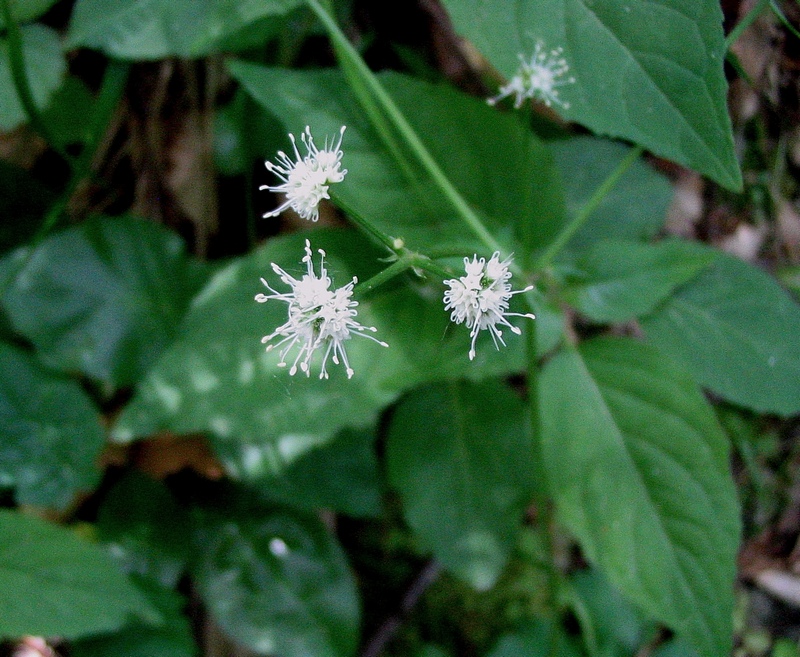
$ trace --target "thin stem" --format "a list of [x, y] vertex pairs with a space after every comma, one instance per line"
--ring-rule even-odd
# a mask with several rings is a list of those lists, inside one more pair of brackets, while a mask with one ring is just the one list
[[769, 0], [770, 7], [775, 15], [779, 20], [796, 38], [800, 39], [800, 33], [791, 23], [774, 0]]
[[380, 286], [411, 268], [413, 265], [413, 259], [409, 258], [403, 258], [394, 262], [386, 268], [366, 281], [359, 283], [357, 289], [360, 295], [366, 295], [371, 293]]
[[340, 54], [360, 77], [383, 111], [405, 141], [423, 168], [429, 175], [462, 219], [478, 238], [491, 250], [507, 255], [505, 251], [484, 225], [480, 218], [456, 189], [443, 172], [392, 99], [339, 28], [335, 21], [321, 6], [317, 0], [307, 0], [307, 3], [327, 29], [332, 40], [336, 45]]
[[12, 266], [5, 280], [0, 285], [0, 300], [4, 297], [10, 285], [28, 264], [39, 245], [56, 224], [61, 216], [80, 182], [89, 174], [93, 157], [102, 138], [112, 113], [116, 108], [126, 84], [130, 65], [110, 59], [107, 66], [102, 85], [97, 98], [84, 147], [75, 165], [70, 181], [61, 196], [50, 209], [33, 238], [25, 255], [17, 266]]
[[10, 65], [13, 81], [17, 95], [32, 127], [46, 142], [68, 162], [73, 163], [73, 158], [56, 143], [35, 102], [28, 79], [25, 61], [24, 46], [21, 31], [11, 11], [11, 0], [0, 0], [0, 5], [6, 25]]
[[750, 26], [766, 8], [770, 0], [759, 0], [747, 14], [731, 31], [727, 36], [724, 43], [726, 50], [729, 50], [733, 44], [737, 41], [742, 32]]
[[557, 236], [537, 262], [534, 268], [534, 272], [540, 272], [547, 268], [575, 234], [585, 223], [610, 191], [619, 181], [632, 165], [641, 155], [644, 149], [640, 146], [635, 146], [597, 189], [589, 200]]
[[331, 189], [330, 192], [332, 199], [339, 208], [358, 226], [368, 234], [376, 241], [385, 246], [396, 255], [404, 248], [404, 244], [401, 239], [390, 236], [365, 218]]
[[387, 645], [402, 627], [403, 620], [414, 608], [430, 585], [438, 579], [442, 569], [436, 561], [430, 561], [422, 570], [403, 597], [398, 612], [386, 620], [367, 644], [360, 657], [380, 657]]
[[400, 274], [410, 269], [424, 270], [434, 275], [439, 279], [444, 280], [452, 276], [451, 272], [424, 255], [405, 250], [397, 260], [385, 269], [366, 281], [359, 284], [358, 288], [362, 294], [368, 294], [374, 291], [378, 287]]

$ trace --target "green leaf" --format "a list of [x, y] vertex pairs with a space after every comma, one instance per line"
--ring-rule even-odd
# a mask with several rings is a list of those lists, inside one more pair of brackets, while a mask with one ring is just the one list
[[581, 657], [583, 653], [573, 638], [566, 634], [563, 628], [556, 625], [551, 621], [536, 619], [525, 622], [517, 629], [501, 636], [492, 650], [488, 653], [488, 657]]
[[584, 569], [573, 574], [571, 578], [571, 583], [588, 611], [597, 648], [602, 655], [634, 655], [641, 646], [652, 637], [656, 627], [654, 623], [646, 620], [639, 611], [618, 592], [601, 573], [593, 569]]
[[277, 511], [270, 514], [248, 513], [246, 518], [230, 517], [230, 513], [208, 524], [198, 537], [201, 554], [195, 567], [195, 576], [202, 597], [220, 627], [234, 639], [261, 654], [279, 654], [286, 657], [342, 657], [355, 654], [358, 638], [360, 611], [355, 583], [340, 546], [317, 519]]
[[183, 573], [189, 558], [190, 550], [185, 537], [190, 533], [189, 520], [183, 508], [179, 507], [167, 488], [162, 484], [143, 475], [133, 472], [128, 474], [111, 489], [99, 509], [97, 523], [99, 539], [108, 545], [111, 553], [126, 572], [150, 578], [164, 586], [175, 586]]
[[304, 240], [309, 237], [313, 248], [326, 250], [326, 265], [336, 287], [349, 282], [354, 274], [362, 281], [375, 274], [384, 254], [354, 231], [317, 230], [271, 240], [245, 258], [236, 259], [220, 271], [195, 299], [182, 324], [179, 338], [169, 347], [140, 386], [114, 428], [113, 437], [122, 443], [165, 430], [180, 434], [202, 431], [210, 433], [216, 452], [230, 474], [244, 481], [260, 481], [283, 471], [305, 453], [330, 441], [343, 428], [372, 426], [379, 411], [408, 389], [425, 382], [467, 376], [475, 379], [524, 370], [524, 337], [513, 336], [508, 347], [496, 353], [488, 335], [479, 340], [477, 359], [468, 361], [469, 335], [464, 327], [452, 327], [442, 302], [443, 287], [438, 281], [416, 288], [412, 285], [385, 286], [365, 299], [359, 299], [358, 322], [378, 329], [375, 336], [391, 345], [386, 349], [367, 339], [353, 338], [345, 346], [355, 375], [349, 381], [340, 367], [329, 365], [330, 381], [318, 380], [320, 356], [312, 362], [313, 376], [289, 376], [287, 368], [279, 368], [277, 350], [267, 353], [260, 340], [286, 321], [286, 304], [275, 300], [260, 305], [253, 296], [265, 289], [258, 279], [263, 276], [275, 289], [286, 289], [271, 269], [273, 261], [291, 273], [300, 271]]
[[[24, 0], [10, 3], [12, 16], [18, 22], [27, 22], [39, 17], [48, 11], [53, 4], [55, 4], [56, 0]], [[0, 30], [4, 30], [6, 26], [4, 13], [0, 11]]]
[[[131, 624], [114, 633], [100, 634], [71, 642], [70, 647], [70, 657], [107, 657], [111, 654], [115, 657], [195, 657], [198, 653], [189, 621], [183, 612], [187, 602], [181, 595], [171, 590], [148, 584], [144, 587], [149, 599], [162, 615], [164, 622], [159, 628], [137, 623]], [[138, 582], [141, 587], [146, 580], [139, 579]]]
[[191, 58], [201, 57], [214, 52], [222, 41], [229, 40], [242, 30], [263, 18], [283, 15], [301, 4], [301, 0], [207, 0], [200, 2], [193, 0], [78, 0], [73, 10], [66, 43], [67, 48], [87, 47], [101, 50], [110, 56], [122, 59], [149, 60], [173, 56]]
[[[340, 71], [287, 71], [236, 61], [229, 63], [229, 70], [259, 104], [277, 115], [295, 136], [308, 124], [319, 141], [338, 132], [342, 125], [347, 126], [343, 144], [343, 164], [349, 171], [344, 181], [331, 190], [338, 200], [391, 235], [403, 238], [409, 246], [433, 254], [470, 254], [486, 250], [457, 217], [452, 207], [416, 167], [405, 174], [361, 111]], [[442, 85], [435, 85], [388, 72], [379, 78], [449, 178], [470, 203], [484, 214], [485, 223], [499, 240], [524, 259], [532, 251], [528, 245], [538, 240], [529, 227], [561, 219], [563, 204], [561, 184], [549, 150], [513, 117], [499, 114], [480, 101]], [[288, 141], [275, 147], [286, 149]], [[262, 154], [272, 160], [273, 153]]]
[[542, 451], [550, 489], [563, 522], [577, 537], [585, 553], [621, 592], [642, 607], [648, 614], [690, 639], [703, 657], [716, 657], [730, 652], [735, 562], [739, 537], [738, 505], [729, 470], [727, 443], [711, 409], [689, 374], [649, 346], [629, 339], [598, 339], [583, 344], [580, 352], [566, 348], [547, 363], [541, 375]]
[[[43, 109], [48, 103], [53, 93], [57, 90], [66, 71], [66, 62], [62, 52], [58, 34], [53, 30], [42, 25], [35, 24], [21, 27], [21, 34], [26, 74], [34, 102], [38, 108]], [[3, 99], [0, 109], [0, 132], [9, 131], [26, 122], [28, 118], [18, 97], [11, 70], [8, 38], [0, 37], [0, 95]]]
[[682, 288], [650, 316], [643, 319], [641, 325], [653, 343], [666, 352], [684, 361], [699, 383], [727, 400], [758, 411], [788, 416], [800, 412], [800, 345], [797, 338], [800, 333], [800, 306], [764, 272], [732, 256], [720, 254], [714, 265]]
[[24, 635], [59, 636], [68, 639], [94, 633], [116, 630], [132, 618], [138, 617], [150, 622], [162, 620], [159, 614], [113, 563], [102, 548], [82, 540], [72, 531], [16, 512], [0, 510], [0, 594], [0, 636], [17, 637]]
[[[177, 325], [200, 281], [199, 271], [185, 255], [182, 239], [154, 223], [130, 218], [106, 219], [88, 221], [52, 236], [39, 245], [22, 272], [18, 274], [3, 300], [3, 305], [17, 331], [33, 343], [45, 364], [61, 371], [77, 371], [107, 384], [123, 386], [136, 382], [147, 370], [175, 333]], [[28, 252], [21, 249], [0, 262], [0, 271], [17, 270]]]
[[[588, 247], [601, 239], [650, 240], [657, 234], [664, 224], [666, 212], [673, 195], [672, 187], [667, 179], [640, 159], [636, 161], [604, 198], [584, 226], [580, 228], [567, 245], [567, 250], [577, 250]], [[587, 136], [582, 136], [549, 143], [565, 186], [567, 216], [571, 217], [583, 208], [595, 191], [629, 153], [630, 148], [619, 143]], [[540, 226], [543, 242], [548, 245], [562, 228], [560, 223], [551, 223]]]
[[106, 440], [99, 416], [91, 401], [76, 381], [52, 374], [44, 369], [29, 355], [11, 346], [0, 343], [0, 433], [3, 437], [0, 443], [0, 485], [16, 487], [15, 499], [18, 503], [63, 510], [71, 504], [78, 492], [90, 490], [97, 484], [100, 476], [97, 460]]
[[524, 403], [510, 390], [496, 381], [479, 385], [459, 383], [432, 385], [415, 391], [404, 398], [393, 414], [388, 436], [387, 462], [390, 484], [400, 492], [406, 519], [420, 540], [444, 566], [479, 590], [488, 589], [495, 583], [506, 563], [517, 538], [524, 510], [533, 495], [530, 461], [532, 448], [529, 437]]
[[314, 450], [300, 458], [283, 472], [262, 481], [253, 481], [256, 494], [305, 511], [330, 510], [355, 517], [375, 517], [381, 514], [381, 486], [377, 460], [374, 449], [375, 436], [372, 431], [346, 430], [339, 433], [333, 441]]
[[577, 272], [564, 294], [564, 298], [584, 315], [597, 322], [620, 322], [644, 315], [651, 311], [680, 285], [692, 279], [715, 259], [715, 253], [694, 243], [675, 240], [670, 240], [654, 245], [609, 240], [599, 242], [590, 247], [577, 262]]
[[547, 51], [560, 47], [576, 82], [559, 87], [560, 97], [570, 105], [555, 107], [566, 119], [582, 123], [596, 133], [631, 140], [664, 157], [694, 169], [735, 191], [741, 187], [741, 173], [736, 159], [726, 101], [727, 86], [723, 70], [725, 51], [721, 8], [717, 0], [628, 0], [624, 3], [589, 0], [516, 0], [511, 4], [476, 0], [445, 0], [456, 30], [470, 39], [507, 80], [517, 73], [520, 54], [530, 58], [539, 41]]

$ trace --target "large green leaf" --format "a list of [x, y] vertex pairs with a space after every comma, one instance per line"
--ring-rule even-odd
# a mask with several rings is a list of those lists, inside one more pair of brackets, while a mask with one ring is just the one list
[[211, 520], [199, 535], [200, 555], [194, 569], [199, 590], [207, 606], [221, 627], [233, 638], [261, 654], [278, 654], [288, 657], [347, 657], [356, 653], [360, 612], [355, 582], [341, 549], [335, 540], [317, 519], [277, 511], [269, 514], [251, 512], [244, 518], [231, 517], [230, 511], [215, 521]]
[[510, 389], [495, 381], [479, 385], [452, 382], [420, 388], [404, 398], [393, 414], [388, 436], [387, 459], [390, 483], [399, 491], [408, 523], [425, 546], [450, 570], [482, 591], [493, 586], [504, 567], [516, 541], [524, 509], [534, 493], [531, 472], [531, 447], [524, 404]]
[[547, 50], [561, 48], [576, 82], [560, 87], [561, 97], [570, 105], [555, 108], [569, 120], [578, 121], [597, 133], [633, 140], [662, 156], [688, 166], [732, 189], [741, 187], [741, 175], [735, 155], [726, 101], [727, 86], [723, 70], [725, 48], [720, 6], [718, 0], [627, 0], [623, 2], [598, 2], [594, 0], [515, 0], [507, 4], [486, 0], [444, 0], [457, 30], [475, 43], [502, 75], [510, 79], [519, 68], [519, 54], [530, 58], [538, 42]]
[[[423, 174], [412, 166], [412, 181], [401, 169], [366, 118], [350, 92], [341, 71], [295, 71], [271, 69], [243, 62], [230, 62], [229, 69], [255, 100], [279, 117], [295, 136], [308, 124], [320, 142], [346, 125], [343, 147], [347, 177], [332, 190], [343, 203], [391, 235], [403, 237], [410, 246], [431, 253], [469, 254], [486, 249], [458, 218], [454, 210]], [[526, 131], [514, 117], [500, 115], [480, 101], [442, 85], [435, 85], [396, 74], [383, 74], [380, 79], [444, 171], [468, 201], [481, 212], [496, 238], [521, 258], [526, 258], [539, 236], [531, 233], [531, 226], [560, 220], [563, 213], [560, 180], [547, 147]], [[274, 153], [264, 153], [272, 160]]]
[[[47, 365], [63, 371], [77, 371], [108, 384], [122, 386], [137, 382], [173, 336], [184, 311], [202, 279], [200, 272], [185, 255], [182, 239], [153, 223], [129, 218], [93, 220], [51, 236], [38, 246], [5, 295], [3, 305], [17, 331], [32, 342]], [[0, 261], [0, 272], [16, 271], [25, 261], [27, 249], [21, 249]]]
[[112, 654], [116, 657], [195, 657], [198, 653], [189, 620], [183, 612], [186, 602], [183, 596], [172, 590], [153, 585], [148, 581], [137, 577], [137, 583], [146, 593], [149, 599], [162, 615], [164, 622], [159, 626], [155, 627], [137, 623], [133, 623], [116, 632], [97, 634], [70, 643], [70, 657], [107, 657]]
[[616, 322], [625, 321], [650, 312], [676, 288], [694, 277], [716, 258], [715, 252], [701, 247], [694, 243], [675, 240], [666, 241], [653, 245], [608, 240], [598, 242], [588, 249], [577, 261], [577, 270], [573, 275], [564, 296], [575, 308], [593, 320], [600, 322]]
[[381, 510], [381, 482], [374, 445], [375, 440], [374, 431], [345, 429], [337, 435], [333, 441], [314, 450], [300, 458], [285, 471], [261, 481], [253, 481], [255, 492], [264, 498], [274, 500], [301, 510], [312, 511], [326, 509], [356, 517], [379, 517]]
[[97, 484], [101, 473], [96, 463], [106, 440], [99, 416], [91, 401], [76, 381], [55, 375], [42, 368], [31, 356], [11, 346], [0, 343], [0, 477], [0, 485], [17, 487], [15, 497], [18, 503], [63, 510], [70, 505], [78, 492], [90, 490]]
[[766, 273], [732, 256], [721, 254], [715, 264], [683, 287], [651, 315], [642, 320], [642, 326], [652, 341], [665, 351], [684, 361], [702, 385], [728, 400], [754, 410], [788, 416], [800, 412], [800, 306]]
[[130, 619], [138, 617], [150, 622], [161, 620], [160, 615], [116, 566], [101, 547], [80, 539], [70, 530], [15, 512], [0, 509], [0, 606], [4, 612], [0, 616], [0, 636], [15, 637], [24, 635], [59, 636], [69, 639], [93, 633], [116, 630]]
[[506, 349], [496, 352], [488, 335], [479, 340], [477, 359], [468, 361], [469, 336], [464, 327], [452, 327], [442, 304], [442, 284], [386, 286], [359, 303], [358, 322], [379, 329], [375, 335], [389, 344], [389, 349], [357, 336], [345, 344], [354, 375], [349, 381], [340, 367], [329, 365], [331, 380], [318, 380], [319, 358], [312, 363], [313, 376], [289, 376], [286, 368], [279, 368], [277, 351], [267, 353], [259, 340], [286, 321], [286, 304], [279, 301], [256, 304], [254, 295], [265, 290], [258, 277], [263, 277], [279, 290], [285, 289], [269, 266], [273, 261], [295, 275], [300, 269], [304, 238], [310, 238], [313, 248], [327, 251], [326, 264], [336, 286], [345, 285], [354, 274], [364, 281], [377, 271], [383, 253], [353, 231], [318, 230], [271, 240], [248, 256], [234, 261], [216, 275], [195, 300], [182, 325], [181, 332], [137, 390], [114, 429], [113, 436], [121, 442], [167, 430], [177, 433], [210, 432], [221, 460], [232, 475], [246, 481], [260, 481], [281, 472], [308, 451], [330, 441], [342, 427], [362, 427], [373, 423], [378, 412], [405, 390], [427, 381], [458, 377], [480, 378], [524, 369], [524, 338], [513, 336]]
[[581, 602], [584, 613], [581, 623], [589, 623], [589, 627], [584, 626], [584, 634], [587, 638], [587, 645], [592, 645], [601, 654], [610, 657], [614, 655], [626, 656], [633, 655], [652, 637], [656, 627], [655, 623], [644, 618], [640, 611], [636, 608], [615, 589], [601, 573], [594, 569], [584, 569], [571, 574], [570, 585]]
[[730, 652], [735, 562], [739, 536], [738, 504], [729, 470], [727, 442], [711, 410], [691, 376], [650, 346], [629, 339], [602, 339], [585, 342], [580, 351], [565, 349], [550, 360], [541, 374], [542, 451], [550, 488], [563, 523], [576, 535], [587, 557], [601, 568], [610, 581], [652, 616], [691, 640], [703, 657], [716, 657]]
[[123, 59], [157, 59], [171, 56], [184, 57], [201, 57], [214, 51], [221, 43], [265, 17], [283, 15], [301, 4], [300, 0], [205, 0], [201, 3], [194, 0], [78, 0], [73, 10], [66, 44], [68, 48], [85, 47], [100, 49], [111, 56]]
[[[588, 222], [581, 227], [567, 245], [569, 251], [588, 247], [602, 239], [646, 240], [654, 237], [663, 226], [673, 191], [669, 181], [642, 160], [637, 160], [602, 200], [592, 214]], [[607, 140], [587, 136], [586, 135], [549, 143], [564, 182], [567, 214], [573, 216], [580, 211], [603, 182], [629, 153], [630, 147]], [[550, 242], [561, 229], [561, 224], [552, 222], [541, 225], [540, 231], [546, 244]]]
[[[52, 95], [58, 88], [66, 71], [66, 62], [62, 52], [58, 34], [53, 30], [42, 25], [35, 24], [22, 27], [21, 33], [26, 72], [34, 102], [39, 109], [44, 108]], [[11, 130], [26, 121], [28, 117], [17, 94], [12, 75], [8, 39], [0, 36], [0, 95], [3, 99], [0, 109], [0, 132]]]

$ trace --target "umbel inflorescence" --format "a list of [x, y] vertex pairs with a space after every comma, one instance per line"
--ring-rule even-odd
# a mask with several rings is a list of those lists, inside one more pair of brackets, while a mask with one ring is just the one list
[[[297, 349], [288, 371], [291, 376], [300, 371], [310, 376], [312, 357], [318, 352], [323, 355], [319, 378], [328, 379], [327, 361], [344, 365], [348, 378], [354, 375], [344, 345], [353, 335], [367, 338], [386, 348], [388, 344], [369, 334], [376, 332], [377, 328], [363, 325], [356, 320], [358, 303], [352, 297], [357, 277], [342, 287], [334, 288], [325, 266], [325, 252], [320, 249], [319, 275], [315, 272], [310, 241], [306, 240], [304, 262], [307, 272], [298, 280], [274, 263], [270, 263], [273, 270], [291, 290], [279, 293], [264, 278], [260, 280], [271, 294], [257, 294], [254, 299], [261, 304], [275, 299], [287, 303], [287, 321], [261, 340], [269, 351], [280, 347], [279, 367], [286, 367], [289, 353]], [[519, 336], [521, 330], [510, 323], [507, 318], [514, 316], [536, 319], [533, 314], [508, 312], [511, 296], [532, 290], [533, 285], [513, 292], [509, 281], [511, 257], [501, 261], [499, 252], [495, 252], [488, 261], [475, 255], [464, 259], [465, 276], [443, 281], [448, 288], [443, 297], [446, 311], [451, 311], [450, 319], [457, 324], [465, 323], [470, 332], [471, 342], [468, 354], [470, 361], [476, 357], [475, 345], [480, 331], [488, 330], [497, 349], [503, 344], [503, 326]], [[308, 125], [301, 138], [309, 153], [304, 158], [299, 155], [294, 137], [290, 134], [296, 158], [294, 162], [282, 151], [277, 153], [281, 166], [266, 162], [267, 168], [277, 173], [285, 181], [281, 186], [261, 188], [286, 193], [287, 199], [280, 207], [264, 216], [275, 216], [290, 206], [303, 217], [316, 221], [318, 217], [318, 204], [327, 194], [329, 184], [342, 180], [347, 171], [341, 168], [341, 142], [345, 127], [341, 128], [338, 143], [329, 147], [327, 139], [323, 150], [316, 149]]]
[[514, 96], [514, 108], [520, 108], [526, 99], [538, 99], [549, 107], [554, 104], [559, 105], [565, 109], [569, 109], [569, 103], [562, 100], [559, 95], [559, 87], [574, 83], [574, 77], [568, 76], [569, 66], [562, 56], [563, 49], [559, 48], [548, 51], [541, 42], [537, 42], [532, 56], [528, 60], [523, 54], [519, 54], [520, 66], [515, 74], [506, 85], [501, 86], [498, 95], [487, 100], [490, 105], [494, 105], [501, 100], [507, 97]]
[[364, 326], [355, 320], [358, 303], [352, 299], [353, 289], [358, 280], [354, 277], [346, 286], [331, 289], [332, 283], [325, 267], [325, 251], [318, 250], [320, 257], [319, 276], [314, 271], [310, 240], [305, 240], [305, 256], [301, 259], [308, 269], [299, 281], [273, 262], [272, 269], [291, 290], [283, 293], [274, 290], [264, 278], [260, 279], [271, 294], [257, 294], [254, 299], [261, 304], [273, 298], [288, 304], [288, 320], [272, 333], [261, 339], [263, 344], [279, 337], [278, 343], [267, 345], [267, 351], [281, 347], [279, 366], [286, 366], [286, 356], [297, 346], [297, 352], [288, 372], [293, 375], [299, 370], [310, 376], [310, 361], [317, 351], [322, 352], [321, 379], [329, 377], [326, 367], [329, 356], [335, 365], [341, 362], [345, 367], [348, 378], [353, 375], [344, 346], [345, 342], [355, 335], [369, 338], [384, 347], [389, 345], [368, 334], [377, 328]]
[[509, 301], [513, 295], [530, 291], [534, 286], [529, 286], [521, 290], [512, 291], [509, 281], [512, 275], [508, 267], [511, 261], [511, 257], [501, 262], [499, 252], [495, 252], [488, 262], [483, 258], [478, 259], [476, 254], [472, 259], [464, 258], [466, 276], [443, 281], [450, 289], [444, 293], [445, 310], [451, 310], [450, 320], [458, 324], [465, 323], [472, 339], [468, 359], [473, 360], [476, 354], [475, 345], [480, 330], [489, 330], [496, 348], [499, 349], [499, 343], [505, 346], [500, 327], [505, 326], [518, 336], [522, 331], [508, 322], [507, 317], [517, 316], [535, 319], [534, 314], [508, 313]]
[[340, 168], [343, 154], [341, 147], [345, 126], [341, 128], [338, 140], [334, 145], [335, 138], [330, 140], [326, 137], [323, 149], [317, 149], [308, 125], [300, 137], [308, 153], [304, 156], [300, 155], [294, 135], [289, 133], [294, 152], [294, 161], [283, 151], [278, 152], [278, 165], [266, 160], [265, 166], [271, 172], [276, 174], [283, 182], [277, 186], [262, 185], [259, 189], [285, 194], [285, 201], [273, 211], [263, 214], [264, 218], [277, 216], [286, 209], [291, 207], [302, 218], [316, 222], [319, 217], [319, 203], [324, 199], [330, 199], [328, 192], [330, 184], [342, 182], [348, 170]]

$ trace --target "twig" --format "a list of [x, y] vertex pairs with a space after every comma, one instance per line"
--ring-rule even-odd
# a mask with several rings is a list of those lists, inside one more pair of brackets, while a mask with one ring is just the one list
[[401, 627], [405, 616], [411, 612], [427, 589], [438, 577], [441, 571], [441, 567], [435, 560], [431, 560], [425, 566], [409, 588], [401, 601], [400, 607], [397, 613], [387, 618], [370, 640], [363, 651], [361, 657], [379, 657], [388, 643], [397, 633]]

